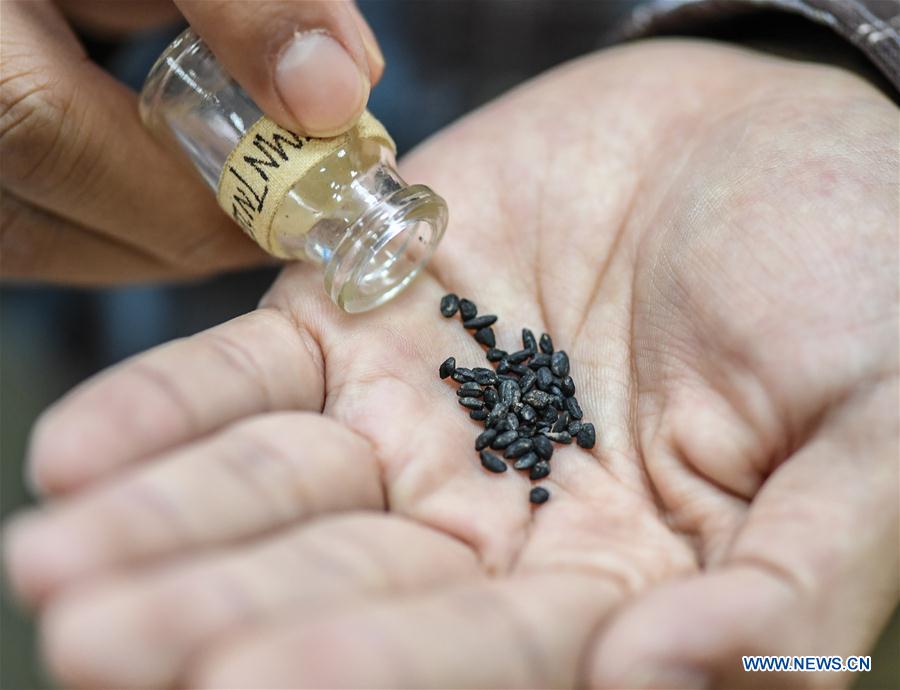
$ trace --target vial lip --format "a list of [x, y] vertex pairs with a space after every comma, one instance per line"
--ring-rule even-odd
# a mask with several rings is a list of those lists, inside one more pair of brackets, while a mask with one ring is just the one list
[[448, 219], [447, 206], [443, 199], [425, 185], [414, 185], [398, 190], [383, 200], [356, 221], [336, 249], [325, 271], [325, 289], [340, 308], [349, 313], [359, 313], [373, 309], [391, 300], [406, 288], [427, 264], [443, 235]]

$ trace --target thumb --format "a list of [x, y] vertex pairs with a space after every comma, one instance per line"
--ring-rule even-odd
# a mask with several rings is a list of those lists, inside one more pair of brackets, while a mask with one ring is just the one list
[[896, 497], [898, 477], [897, 381], [893, 380], [852, 397], [827, 417], [817, 433], [769, 478], [751, 505], [748, 516], [723, 561], [704, 574], [658, 588], [622, 611], [595, 639], [586, 671], [590, 687], [669, 688], [729, 687], [844, 687], [850, 683], [849, 674], [832, 672], [779, 674], [743, 671], [742, 655], [866, 655], [898, 600], [898, 509]]
[[383, 59], [373, 35], [351, 1], [322, 2], [311, 0], [260, 3], [248, 0], [175, 0], [181, 11], [228, 71], [247, 91], [265, 113], [285, 128], [315, 136], [331, 136], [349, 129], [365, 109], [372, 83], [379, 77], [383, 68]]

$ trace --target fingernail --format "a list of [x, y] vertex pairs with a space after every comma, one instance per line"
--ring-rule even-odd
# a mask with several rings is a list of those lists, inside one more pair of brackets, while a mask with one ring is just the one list
[[363, 42], [364, 47], [371, 62], [375, 63], [378, 67], [379, 72], [385, 67], [385, 59], [372, 30], [361, 15], [358, 22], [359, 31]]
[[341, 133], [353, 125], [364, 109], [370, 89], [369, 81], [350, 56], [334, 38], [322, 32], [297, 33], [280, 55], [275, 72], [275, 85], [282, 99], [305, 133], [315, 136], [331, 136]]

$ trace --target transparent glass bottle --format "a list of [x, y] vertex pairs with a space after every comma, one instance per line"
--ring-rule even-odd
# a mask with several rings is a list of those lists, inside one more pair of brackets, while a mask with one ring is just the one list
[[[406, 287], [425, 265], [442, 237], [447, 221], [447, 207], [442, 198], [424, 185], [407, 185], [396, 171], [392, 141], [382, 129], [379, 137], [361, 123], [345, 136], [327, 140], [310, 140], [290, 134], [299, 143], [308, 144], [304, 154], [325, 144], [326, 154], [315, 156], [314, 163], [294, 179], [278, 199], [264, 237], [242, 225], [262, 247], [278, 257], [313, 261], [323, 266], [325, 289], [336, 304], [347, 312], [363, 312], [386, 302]], [[149, 73], [141, 94], [140, 107], [143, 121], [159, 137], [182, 149], [210, 187], [221, 194], [221, 183], [239, 146], [245, 146], [260, 125], [273, 127], [252, 100], [224, 70], [202, 40], [188, 28], [165, 50]], [[276, 150], [270, 145], [258, 149], [278, 164], [286, 147]], [[264, 178], [270, 169], [256, 160], [255, 171]], [[366, 113], [365, 118], [379, 128], [379, 124]], [[232, 215], [241, 222], [240, 207]], [[252, 198], [261, 198], [248, 186]]]

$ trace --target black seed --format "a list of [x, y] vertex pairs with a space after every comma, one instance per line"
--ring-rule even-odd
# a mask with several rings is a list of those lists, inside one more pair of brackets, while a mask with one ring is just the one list
[[499, 382], [499, 392], [500, 400], [509, 406], [519, 401], [521, 394], [519, 387], [515, 381], [507, 379]]
[[480, 385], [475, 382], [468, 382], [461, 385], [457, 391], [457, 396], [462, 397], [480, 397], [483, 395], [483, 391]]
[[551, 358], [548, 354], [539, 353], [532, 358], [529, 363], [528, 366], [535, 371], [540, 369], [542, 367], [549, 367], [551, 363]]
[[506, 447], [504, 454], [504, 458], [512, 459], [520, 457], [532, 449], [532, 440], [529, 438], [521, 438], [521, 437], [516, 440]]
[[497, 317], [494, 315], [482, 315], [469, 319], [463, 320], [463, 326], [468, 329], [476, 330], [490, 326], [497, 321]]
[[542, 460], [550, 460], [553, 453], [553, 446], [549, 439], [543, 436], [538, 436], [534, 438], [533, 442], [534, 450]]
[[496, 473], [501, 473], [507, 471], [507, 464], [500, 458], [496, 455], [486, 450], [483, 450], [479, 452], [482, 466], [489, 471]]
[[542, 414], [542, 419], [547, 422], [548, 426], [553, 425], [557, 421], [559, 416], [559, 412], [553, 407], [548, 407]]
[[525, 361], [531, 357], [533, 353], [529, 350], [519, 350], [508, 355], [507, 360], [512, 364], [520, 364]]
[[518, 427], [519, 436], [524, 438], [528, 437], [532, 437], [535, 432], [535, 427], [532, 425], [520, 425], [519, 429]]
[[503, 359], [507, 355], [506, 351], [492, 347], [486, 353], [487, 359], [492, 362], [498, 362]]
[[497, 364], [496, 369], [497, 374], [507, 374], [510, 370], [510, 365], [508, 359], [504, 358]]
[[550, 423], [545, 421], [539, 421], [536, 426], [536, 432], [540, 434], [541, 433], [549, 432], [550, 428]]
[[475, 410], [483, 408], [484, 404], [482, 400], [478, 398], [472, 397], [462, 397], [458, 399], [459, 404], [469, 409]]
[[534, 452], [529, 452], [520, 457], [513, 465], [515, 469], [520, 470], [530, 469], [539, 461], [538, 455]]
[[504, 449], [516, 440], [519, 437], [517, 431], [509, 430], [511, 431], [506, 431], [496, 436], [491, 442], [491, 447], [495, 450], [500, 450]]
[[522, 393], [528, 393], [533, 387], [537, 379], [536, 375], [530, 369], [526, 369], [525, 373], [522, 376], [518, 383], [518, 385]]
[[489, 426], [494, 426], [507, 416], [509, 408], [501, 401], [494, 404], [488, 417], [486, 423]]
[[517, 430], [519, 427], [519, 421], [517, 416], [513, 413], [508, 413], [506, 419], [506, 423], [507, 427], [511, 430]]
[[455, 381], [462, 383], [468, 382], [474, 380], [474, 375], [471, 369], [457, 366], [450, 376]]
[[459, 307], [459, 299], [457, 295], [453, 293], [449, 293], [442, 298], [440, 304], [440, 310], [443, 316], [448, 318], [453, 316], [457, 311]]
[[570, 417], [576, 420], [580, 420], [583, 416], [583, 412], [576, 398], [574, 397], [570, 397], [565, 400], [565, 405], [566, 409], [569, 413]]
[[459, 310], [461, 317], [464, 321], [474, 318], [477, 314], [477, 308], [474, 303], [467, 299], [461, 299], [459, 302]]
[[523, 348], [532, 352], [533, 353], [537, 353], [537, 343], [534, 334], [530, 329], [524, 328], [522, 330], [522, 338]]
[[564, 396], [562, 391], [559, 387], [555, 385], [551, 385], [548, 392], [553, 396], [562, 398], [566, 396]]
[[533, 423], [536, 419], [536, 412], [533, 407], [527, 404], [523, 404], [521, 408], [518, 413], [519, 419], [527, 424]]
[[529, 501], [533, 504], [539, 505], [545, 503], [549, 499], [550, 495], [549, 491], [542, 487], [533, 487], [529, 494]]
[[483, 396], [486, 405], [493, 406], [498, 402], [499, 398], [498, 394], [496, 389], [492, 387], [488, 387], [484, 389]]
[[556, 351], [551, 357], [551, 369], [553, 374], [561, 378], [567, 376], [569, 372], [569, 362], [567, 354], [563, 351]]
[[479, 434], [475, 441], [475, 449], [478, 451], [488, 447], [498, 435], [497, 431], [493, 429], [488, 429]]
[[540, 460], [531, 468], [529, 476], [530, 480], [539, 480], [547, 477], [550, 473], [550, 464], [543, 460]]
[[536, 409], [542, 409], [551, 403], [551, 396], [548, 394], [542, 391], [534, 389], [530, 391], [522, 397], [523, 401]]
[[456, 368], [456, 362], [455, 358], [451, 356], [446, 359], [439, 367], [439, 375], [441, 379], [445, 379], [453, 374]]
[[482, 385], [495, 385], [497, 382], [497, 377], [495, 372], [490, 369], [480, 367], [472, 368], [473, 379], [478, 383]]
[[541, 352], [549, 355], [553, 354], [553, 345], [551, 337], [547, 333], [543, 333], [540, 338], [539, 344]]
[[561, 432], [553, 432], [546, 434], [547, 438], [555, 442], [563, 444], [570, 444], [572, 441], [572, 437], [566, 430]]
[[567, 426], [566, 430], [570, 435], [575, 436], [580, 432], [583, 426], [583, 423], [576, 421], [571, 421]]
[[596, 437], [594, 425], [591, 423], [584, 423], [581, 429], [577, 434], [576, 439], [577, 445], [586, 449], [590, 449], [594, 447], [596, 441]]
[[551, 404], [555, 409], [560, 410], [564, 410], [564, 403], [563, 399], [559, 396], [551, 396]]
[[569, 420], [569, 416], [567, 411], [562, 411], [557, 421], [553, 427], [553, 431], [558, 433], [566, 430]]
[[575, 393], [575, 385], [573, 380], [571, 376], [566, 376], [562, 378], [561, 386], [561, 390], [563, 394], [567, 397], [572, 397]]
[[475, 410], [470, 411], [469, 415], [471, 419], [478, 421], [483, 421], [487, 419], [488, 415], [488, 411], [482, 407], [481, 409]]
[[478, 330], [474, 335], [474, 339], [479, 343], [489, 348], [493, 348], [496, 344], [495, 336], [493, 331], [489, 326]]
[[536, 374], [538, 388], [543, 391], [548, 391], [553, 384], [553, 376], [549, 368], [543, 367], [537, 370], [537, 376]]

